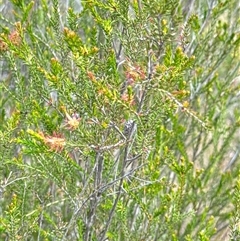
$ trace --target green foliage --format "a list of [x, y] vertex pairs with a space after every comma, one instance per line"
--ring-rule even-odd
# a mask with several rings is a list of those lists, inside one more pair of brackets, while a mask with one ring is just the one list
[[66, 1], [3, 1], [0, 16], [0, 61], [1, 66], [0, 95], [0, 173], [1, 179], [0, 240], [7, 240], [137, 240], [197, 240], [201, 241], [230, 239], [239, 240], [239, 165], [238, 160], [239, 112], [237, 107], [239, 86], [239, 10], [238, 1], [181, 1], [173, 0], [157, 1], [140, 0], [126, 1]]
[[232, 216], [231, 230], [230, 239], [231, 241], [236, 240], [238, 240], [240, 236], [239, 221], [240, 215], [239, 211], [240, 191], [240, 185], [239, 178], [238, 178], [233, 194], [233, 202], [235, 210], [233, 211]]

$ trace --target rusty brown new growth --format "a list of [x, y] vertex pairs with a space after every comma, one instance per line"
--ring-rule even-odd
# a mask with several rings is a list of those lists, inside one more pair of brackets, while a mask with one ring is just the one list
[[16, 30], [15, 30], [11, 32], [8, 37], [9, 41], [15, 46], [20, 46], [22, 42], [22, 39], [19, 32]]
[[8, 47], [6, 42], [2, 39], [0, 39], [0, 52], [4, 52], [8, 50]]
[[43, 134], [43, 140], [46, 145], [52, 150], [57, 152], [61, 152], [64, 148], [65, 144], [66, 146], [66, 141], [62, 134], [58, 133], [53, 133], [53, 135], [49, 135], [45, 136]]

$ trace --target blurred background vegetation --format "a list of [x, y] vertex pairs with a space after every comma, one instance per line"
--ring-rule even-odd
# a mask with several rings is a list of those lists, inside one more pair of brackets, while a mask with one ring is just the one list
[[76, 1], [39, 0], [35, 1], [11, 0], [0, 0], [0, 203], [0, 240], [7, 240], [147, 240], [182, 240], [186, 241], [229, 240], [240, 240], [240, 216], [239, 137], [240, 113], [238, 108], [240, 80], [240, 6], [238, 0], [122, 0], [98, 1], [94, 0]]

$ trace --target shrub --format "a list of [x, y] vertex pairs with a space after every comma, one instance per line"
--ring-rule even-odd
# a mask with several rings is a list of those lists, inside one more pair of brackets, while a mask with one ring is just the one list
[[105, 1], [42, 1], [13, 1], [2, 1], [0, 20], [1, 90], [0, 151], [2, 159], [0, 168], [1, 184], [0, 236], [2, 240], [179, 240], [239, 240], [239, 167], [238, 158], [239, 112], [236, 105], [238, 101], [239, 49], [239, 1], [176, 1], [171, 0]]

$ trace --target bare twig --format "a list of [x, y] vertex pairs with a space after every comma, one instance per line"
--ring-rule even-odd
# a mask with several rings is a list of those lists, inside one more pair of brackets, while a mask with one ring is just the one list
[[204, 122], [192, 112], [187, 108], [185, 108], [183, 104], [176, 99], [171, 93], [165, 90], [161, 89], [158, 90], [166, 95], [173, 101], [183, 110], [192, 117], [199, 122], [202, 126], [203, 127], [206, 129], [207, 129], [207, 126], [205, 122]]

